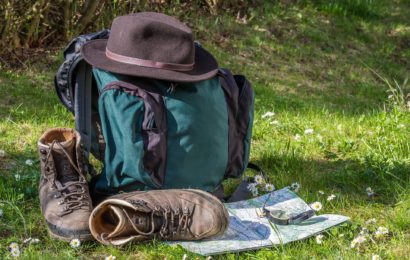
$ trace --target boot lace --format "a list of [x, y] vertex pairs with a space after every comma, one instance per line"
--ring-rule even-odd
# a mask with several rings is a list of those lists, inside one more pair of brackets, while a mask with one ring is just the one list
[[[64, 205], [60, 215], [62, 216], [70, 213], [77, 209], [79, 209], [84, 207], [88, 208], [91, 206], [88, 200], [87, 190], [83, 186], [88, 184], [86, 180], [82, 175], [79, 169], [75, 164], [68, 153], [62, 145], [58, 141], [54, 140], [51, 144], [48, 152], [46, 158], [46, 162], [48, 162], [51, 155], [52, 150], [55, 145], [59, 146], [67, 158], [70, 164], [80, 176], [78, 181], [71, 181], [67, 183], [63, 186], [58, 181], [53, 183], [57, 190], [55, 198], [61, 198], [58, 203], [60, 205]], [[73, 188], [68, 189], [72, 186]]]
[[173, 237], [180, 234], [184, 234], [188, 231], [192, 236], [192, 233], [189, 228], [189, 225], [191, 221], [192, 214], [186, 206], [181, 210], [180, 208], [172, 209], [168, 207], [162, 208], [158, 206], [153, 210], [152, 210], [150, 219], [151, 225], [151, 230], [148, 232], [144, 232], [138, 229], [129, 215], [125, 209], [122, 209], [132, 226], [135, 231], [140, 235], [148, 236], [153, 234], [156, 229], [154, 218], [155, 215], [163, 217], [163, 222], [159, 232], [160, 237], [164, 238], [168, 238]]

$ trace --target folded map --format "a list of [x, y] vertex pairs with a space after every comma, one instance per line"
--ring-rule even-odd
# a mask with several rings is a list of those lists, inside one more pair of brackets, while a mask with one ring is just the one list
[[265, 202], [265, 208], [269, 210], [275, 209], [297, 214], [305, 212], [310, 209], [309, 205], [288, 188], [284, 188], [262, 196], [243, 201], [224, 204], [228, 211], [230, 216], [230, 223], [228, 229], [223, 235], [206, 240], [194, 242], [195, 241], [174, 242], [170, 244], [178, 244], [192, 252], [203, 255], [212, 255], [249, 250], [278, 245], [304, 239], [314, 235], [334, 226], [349, 220], [349, 218], [341, 215], [326, 214], [320, 215], [316, 215], [306, 220], [296, 224], [288, 225], [277, 225], [272, 223], [265, 217], [261, 217], [259, 213]]

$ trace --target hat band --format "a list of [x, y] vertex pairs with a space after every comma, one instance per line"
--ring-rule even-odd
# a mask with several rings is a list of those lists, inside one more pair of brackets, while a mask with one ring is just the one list
[[194, 63], [190, 64], [184, 64], [168, 63], [160, 62], [152, 60], [148, 60], [131, 57], [125, 56], [111, 52], [106, 47], [105, 55], [106, 53], [107, 58], [118, 62], [123, 63], [140, 66], [152, 68], [164, 69], [168, 70], [181, 71], [189, 71], [193, 69], [194, 65]]

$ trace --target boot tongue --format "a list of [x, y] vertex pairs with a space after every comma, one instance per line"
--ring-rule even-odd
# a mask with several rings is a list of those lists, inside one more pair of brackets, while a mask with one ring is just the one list
[[79, 175], [71, 164], [69, 160], [63, 150], [64, 149], [70, 157], [75, 164], [76, 160], [76, 153], [75, 144], [76, 146], [75, 137], [66, 141], [60, 143], [62, 147], [55, 145], [52, 151], [54, 162], [55, 160], [55, 165], [58, 176], [57, 175], [57, 180], [61, 182], [62, 185], [64, 185], [68, 182], [75, 181], [79, 181]]
[[[144, 234], [136, 234], [136, 231], [133, 226], [135, 226], [140, 232], [147, 233], [151, 231], [152, 227], [151, 218], [151, 214], [143, 212], [131, 210], [129, 209], [110, 205], [110, 207], [113, 212], [118, 218], [118, 222], [116, 228], [108, 236], [108, 238], [117, 238], [131, 236], [140, 235]], [[160, 229], [161, 225], [161, 218], [154, 216], [154, 228], [155, 226], [154, 232]]]

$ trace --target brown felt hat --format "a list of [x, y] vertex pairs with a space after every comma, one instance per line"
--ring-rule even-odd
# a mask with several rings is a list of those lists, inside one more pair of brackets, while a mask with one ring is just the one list
[[194, 38], [191, 29], [176, 19], [160, 13], [146, 12], [117, 17], [113, 21], [109, 39], [92, 40], [83, 45], [82, 50], [82, 55], [87, 62], [94, 66], [111, 72], [129, 75], [159, 79], [177, 82], [194, 82], [208, 79], [216, 75], [218, 68], [218, 64], [212, 55], [208, 52], [194, 43]]

